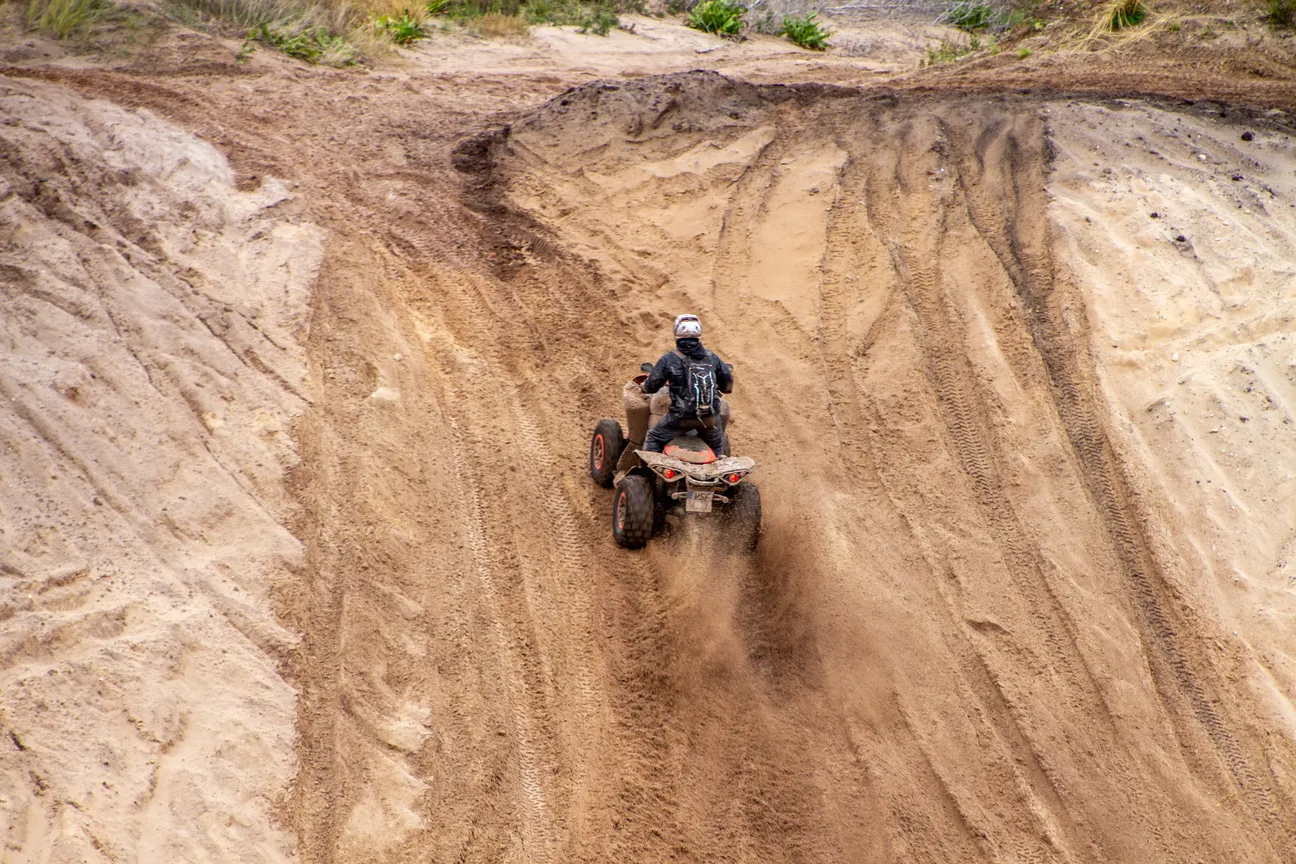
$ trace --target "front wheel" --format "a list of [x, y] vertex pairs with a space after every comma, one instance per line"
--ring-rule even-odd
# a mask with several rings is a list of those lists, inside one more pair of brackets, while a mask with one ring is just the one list
[[617, 463], [626, 444], [621, 424], [614, 419], [604, 418], [596, 425], [591, 441], [589, 459], [590, 474], [595, 483], [604, 488], [612, 488]]
[[733, 549], [741, 553], [749, 553], [755, 551], [760, 535], [762, 514], [759, 488], [749, 482], [744, 482], [730, 488], [727, 494], [731, 501], [725, 511], [724, 528], [729, 542]]
[[649, 481], [643, 476], [633, 474], [626, 477], [618, 484], [614, 501], [613, 522], [613, 535], [619, 546], [631, 549], [643, 548], [651, 537], [653, 524], [653, 492]]

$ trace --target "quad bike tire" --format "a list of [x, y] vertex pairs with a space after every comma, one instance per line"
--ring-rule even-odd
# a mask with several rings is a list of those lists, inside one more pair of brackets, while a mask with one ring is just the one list
[[617, 464], [626, 443], [622, 427], [616, 419], [604, 418], [597, 423], [591, 439], [589, 460], [590, 474], [595, 483], [604, 488], [612, 488]]
[[617, 485], [613, 511], [613, 536], [618, 545], [630, 549], [642, 548], [651, 537], [653, 526], [654, 496], [652, 486], [646, 477], [635, 474], [626, 477]]
[[747, 481], [729, 489], [730, 502], [724, 513], [725, 533], [734, 550], [744, 554], [754, 552], [760, 537], [762, 512], [759, 488]]

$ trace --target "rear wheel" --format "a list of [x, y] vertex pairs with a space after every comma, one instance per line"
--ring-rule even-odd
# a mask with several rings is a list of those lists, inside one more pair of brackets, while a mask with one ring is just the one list
[[614, 419], [604, 418], [596, 425], [591, 441], [589, 458], [590, 474], [595, 483], [604, 488], [612, 488], [617, 463], [625, 446], [625, 439], [620, 423]]
[[643, 547], [651, 536], [653, 525], [653, 490], [648, 480], [642, 476], [633, 474], [624, 478], [618, 485], [614, 501], [613, 520], [613, 533], [615, 541], [622, 547], [634, 549]]
[[728, 541], [737, 552], [747, 553], [754, 551], [759, 539], [761, 527], [761, 503], [759, 489], [753, 483], [741, 483], [730, 488], [727, 493], [730, 503], [725, 511], [724, 528]]

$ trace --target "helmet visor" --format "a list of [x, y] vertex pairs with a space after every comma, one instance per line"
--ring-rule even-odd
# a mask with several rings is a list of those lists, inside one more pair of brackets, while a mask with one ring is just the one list
[[675, 319], [674, 326], [674, 336], [677, 339], [694, 338], [700, 338], [702, 334], [702, 327], [699, 319], [693, 315], [680, 315]]

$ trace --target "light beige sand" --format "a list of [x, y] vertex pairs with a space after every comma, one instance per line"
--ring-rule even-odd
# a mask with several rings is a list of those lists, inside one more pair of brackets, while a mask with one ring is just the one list
[[1296, 282], [1296, 146], [1289, 134], [1196, 116], [1165, 113], [1137, 103], [1125, 107], [1055, 106], [1050, 113], [1059, 158], [1051, 188], [1058, 200], [1051, 212], [1059, 225], [1059, 252], [1090, 301], [1094, 353], [1107, 397], [1117, 416], [1121, 445], [1142, 469], [1174, 550], [1205, 607], [1220, 609], [1227, 636], [1246, 646], [1251, 684], [1285, 736], [1296, 736], [1296, 559]]
[[304, 355], [296, 340], [305, 323], [307, 290], [322, 257], [321, 231], [291, 218], [292, 198], [273, 180], [254, 193], [237, 192], [226, 159], [209, 145], [151, 115], [76, 97], [55, 86], [9, 81], [0, 97], [0, 145], [6, 154], [0, 185], [0, 330], [4, 346], [0, 372], [0, 701], [0, 859], [6, 862], [289, 860], [296, 842], [274, 814], [294, 773], [294, 692], [280, 676], [298, 638], [275, 623], [269, 591], [277, 573], [301, 565], [300, 544], [281, 526], [289, 507], [280, 475], [296, 458], [288, 424], [303, 407]]

